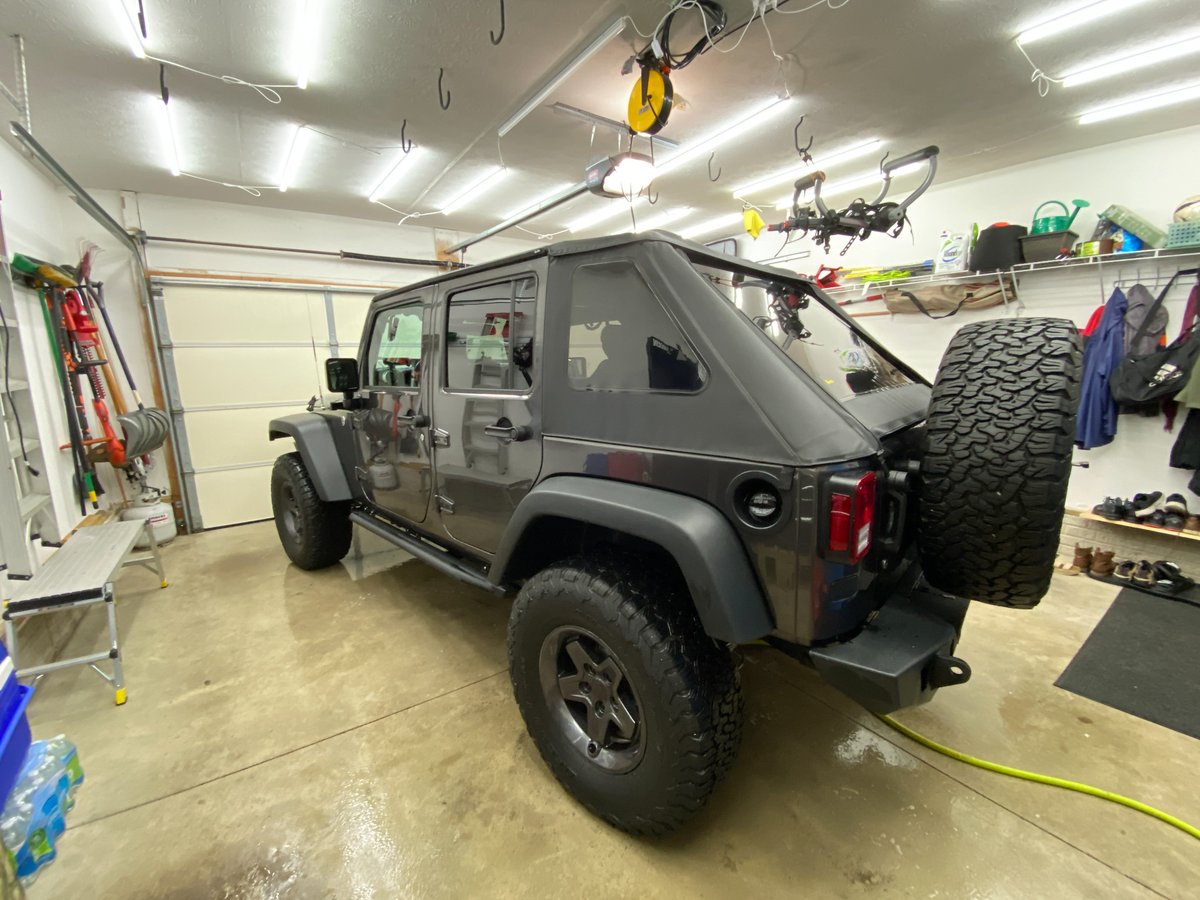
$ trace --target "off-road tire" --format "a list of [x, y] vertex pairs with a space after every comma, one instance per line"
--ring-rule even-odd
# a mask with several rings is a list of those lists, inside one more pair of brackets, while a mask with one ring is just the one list
[[[679, 577], [639, 555], [614, 552], [568, 559], [542, 571], [524, 584], [511, 611], [507, 642], [513, 691], [531, 738], [558, 781], [590, 811], [620, 829], [635, 834], [661, 834], [674, 830], [704, 805], [736, 757], [741, 737], [743, 702], [737, 670], [730, 649], [705, 635]], [[563, 725], [554, 717], [539, 677], [539, 655], [548, 636], [563, 626], [585, 628], [602, 640], [616, 657], [638, 697], [639, 727], [646, 729], [641, 758], [631, 771], [616, 773], [600, 768], [573, 744]]]
[[350, 549], [352, 538], [352, 525], [349, 518], [350, 502], [327, 502], [321, 500], [299, 453], [293, 452], [279, 456], [273, 467], [271, 481], [272, 504], [276, 527], [285, 552], [298, 567], [308, 570], [321, 569], [337, 563]]
[[973, 323], [961, 328], [947, 347], [934, 384], [927, 423], [927, 447], [922, 462], [918, 544], [925, 575], [931, 584], [948, 593], [1003, 606], [1032, 609], [1049, 588], [1058, 546], [1071, 463], [1080, 382], [1081, 341], [1075, 326], [1067, 319], [1023, 318]]

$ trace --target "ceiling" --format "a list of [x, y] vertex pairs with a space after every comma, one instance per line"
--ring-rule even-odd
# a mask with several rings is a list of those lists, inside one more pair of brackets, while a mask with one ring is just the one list
[[[281, 103], [271, 104], [250, 88], [169, 67], [167, 73], [183, 171], [215, 181], [264, 187], [260, 195], [167, 172], [158, 121], [159, 65], [131, 55], [114, 0], [0, 1], [0, 22], [26, 39], [34, 135], [79, 181], [93, 189], [122, 189], [392, 221], [398, 215], [365, 197], [398, 154], [401, 127], [420, 149], [383, 200], [398, 211], [436, 213], [418, 222], [469, 234], [489, 227], [556, 188], [580, 181], [586, 164], [619, 148], [620, 136], [549, 109], [555, 100], [620, 120], [634, 76], [621, 76], [622, 62], [645, 42], [628, 26], [502, 140], [495, 131], [560, 63], [618, 16], [629, 12], [641, 32], [649, 32], [670, 6], [669, 0], [506, 0], [506, 33], [497, 47], [488, 38], [499, 23], [499, 0], [320, 0], [307, 90], [279, 88]], [[689, 207], [672, 228], [740, 210], [729, 189], [797, 161], [792, 128], [803, 113], [802, 140], [814, 136], [814, 157], [877, 137], [894, 156], [934, 143], [942, 148], [939, 181], [957, 179], [1055, 154], [1192, 124], [1198, 119], [1200, 100], [1082, 127], [1078, 113], [1121, 98], [1196, 80], [1200, 54], [1084, 86], [1053, 89], [1042, 99], [1013, 37], [1017, 30], [1085, 0], [906, 0], [853, 0], [796, 14], [811, 0], [792, 0], [719, 45], [673, 76], [678, 105], [662, 135], [686, 145], [787, 89], [787, 107], [742, 129], [716, 153], [721, 179], [710, 183], [704, 152], [655, 181], [661, 211]], [[299, 0], [145, 0], [149, 53], [211, 73], [262, 83], [291, 83], [297, 74], [293, 49]], [[1151, 0], [1105, 20], [1029, 46], [1034, 61], [1052, 75], [1089, 60], [1180, 35], [1179, 23], [1195, 21], [1195, 0]], [[552, 233], [613, 201], [585, 195], [525, 224], [536, 233]], [[447, 216], [435, 211], [502, 158], [511, 171], [501, 184]], [[276, 186], [295, 126], [318, 128], [286, 194]], [[876, 161], [868, 157], [829, 169], [830, 181], [871, 170]], [[754, 0], [724, 0], [732, 26], [749, 19]], [[628, 226], [628, 214], [579, 231], [586, 235]], [[776, 187], [751, 197], [765, 207], [787, 189]], [[439, 108], [437, 80], [442, 69], [451, 107]], [[12, 47], [0, 47], [0, 72], [11, 72]]]

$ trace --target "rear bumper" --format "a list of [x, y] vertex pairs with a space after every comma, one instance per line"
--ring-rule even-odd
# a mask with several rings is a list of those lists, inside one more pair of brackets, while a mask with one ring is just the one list
[[888, 600], [858, 635], [848, 641], [810, 650], [809, 659], [823, 679], [873, 712], [882, 714], [927, 702], [939, 687], [965, 682], [970, 676], [970, 666], [953, 655], [969, 600], [923, 591], [916, 591], [908, 595], [897, 595]]

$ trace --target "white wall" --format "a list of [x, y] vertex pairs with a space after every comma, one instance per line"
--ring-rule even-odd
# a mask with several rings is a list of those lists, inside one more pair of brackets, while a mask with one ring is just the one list
[[[1045, 200], [1083, 198], [1093, 203], [1091, 209], [1081, 212], [1072, 230], [1089, 238], [1099, 212], [1112, 203], [1120, 203], [1165, 228], [1175, 207], [1183, 198], [1200, 193], [1200, 126], [1049, 158], [970, 179], [936, 185], [912, 207], [913, 228], [895, 241], [879, 235], [854, 246], [844, 258], [838, 255], [845, 242], [835, 242], [828, 258], [809, 241], [815, 255], [800, 262], [805, 271], [815, 271], [821, 260], [830, 265], [893, 267], [933, 257], [942, 228], [962, 229], [976, 221], [982, 227], [1000, 220], [1029, 225], [1034, 208]], [[1179, 268], [1200, 265], [1200, 256], [1186, 256], [1175, 262], [1110, 262], [1081, 269], [1036, 271], [1019, 277], [1020, 306], [964, 313], [936, 322], [918, 314], [863, 317], [860, 322], [915, 368], [932, 378], [947, 343], [959, 327], [973, 321], [1007, 315], [1066, 317], [1082, 328], [1094, 309], [1110, 295], [1114, 280], [1144, 281], [1157, 296], [1155, 285]], [[1090, 469], [1074, 468], [1068, 498], [1070, 506], [1089, 507], [1109, 495], [1127, 497], [1140, 491], [1182, 492], [1199, 508], [1200, 500], [1185, 489], [1191, 472], [1168, 467], [1169, 452], [1186, 411], [1182, 411], [1173, 434], [1164, 431], [1164, 418], [1121, 417], [1116, 441], [1106, 447], [1074, 453], [1076, 461], [1090, 463]], [[1168, 295], [1168, 338], [1176, 336], [1188, 288], [1182, 285]], [[750, 246], [755, 258], [766, 258], [777, 250], [779, 238], [771, 234]], [[855, 313], [882, 309], [879, 302], [852, 306]]]

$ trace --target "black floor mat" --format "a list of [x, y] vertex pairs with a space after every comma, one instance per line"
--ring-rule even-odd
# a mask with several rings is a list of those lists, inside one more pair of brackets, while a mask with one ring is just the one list
[[1177, 591], [1160, 588], [1154, 586], [1138, 584], [1130, 579], [1121, 579], [1114, 576], [1102, 576], [1088, 573], [1087, 577], [1106, 583], [1175, 601], [1194, 605], [1200, 608], [1200, 586], [1195, 586]]
[[1125, 587], [1056, 682], [1056, 686], [1187, 735], [1200, 739], [1200, 608]]

